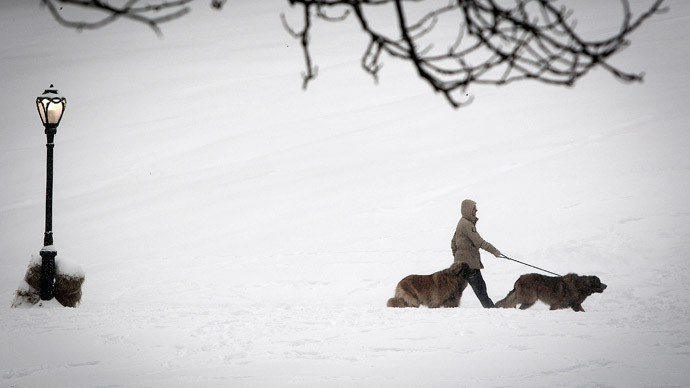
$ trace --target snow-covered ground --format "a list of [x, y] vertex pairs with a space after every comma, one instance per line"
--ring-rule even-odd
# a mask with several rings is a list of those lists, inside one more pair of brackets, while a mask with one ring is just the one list
[[[301, 90], [302, 55], [298, 45], [281, 26], [280, 12], [296, 23], [300, 17], [284, 0], [230, 1], [219, 14], [201, 0], [189, 16], [165, 26], [162, 40], [144, 26], [123, 21], [96, 31], [76, 32], [59, 26], [36, 1], [4, 0], [0, 3], [0, 344], [0, 387], [396, 387], [521, 386], [690, 387], [690, 132], [688, 127], [690, 94], [690, 2], [669, 0], [670, 12], [656, 16], [634, 33], [631, 46], [613, 61], [625, 70], [647, 72], [644, 84], [624, 85], [602, 70], [594, 71], [571, 89], [528, 83], [472, 89], [476, 102], [456, 111], [414, 76], [412, 67], [388, 58], [377, 86], [358, 64], [366, 42], [352, 23], [316, 24], [312, 42], [319, 76], [306, 93]], [[465, 197], [478, 201], [479, 232], [508, 256], [558, 272], [598, 275], [609, 289], [584, 301], [585, 313], [550, 311], [541, 303], [529, 310], [484, 310], [468, 288], [458, 309], [387, 309], [384, 304], [403, 275], [432, 273], [451, 264], [450, 241]], [[45, 177], [45, 138], [34, 104], [35, 97], [53, 82], [69, 102], [55, 140], [54, 242], [59, 256], [79, 264], [87, 275], [81, 307], [72, 310], [49, 303], [45, 308], [13, 309], [9, 306], [31, 258], [42, 248]], [[528, 267], [484, 255], [484, 275], [492, 299], [501, 299]], [[589, 12], [578, 27], [593, 34], [614, 33], [617, 2], [576, 1]], [[634, 10], [642, 10], [650, 1], [633, 1]]]

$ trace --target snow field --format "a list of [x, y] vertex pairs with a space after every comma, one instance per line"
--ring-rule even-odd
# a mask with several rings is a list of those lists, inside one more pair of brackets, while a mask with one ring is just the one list
[[[123, 22], [98, 31], [77, 33], [59, 26], [35, 4], [13, 0], [0, 4], [1, 106], [7, 107], [0, 128], [0, 290], [7, 300], [0, 308], [0, 387], [189, 387], [409, 387], [427, 385], [442, 387], [681, 387], [690, 385], [689, 287], [690, 210], [688, 206], [690, 134], [687, 130], [688, 4], [669, 0], [671, 12], [656, 17], [634, 34], [631, 47], [614, 60], [622, 68], [647, 72], [644, 84], [624, 85], [596, 70], [570, 90], [526, 83], [499, 88], [477, 88], [473, 105], [455, 112], [416, 79], [408, 66], [387, 60], [378, 86], [358, 68], [363, 42], [346, 23], [316, 26], [312, 51], [321, 71], [306, 93], [300, 90], [301, 52], [278, 21], [281, 10], [294, 17], [285, 1], [229, 2], [223, 13], [213, 13], [200, 1], [188, 19], [165, 26], [162, 41], [143, 27]], [[479, 202], [479, 233], [508, 256], [557, 272], [598, 275], [609, 288], [583, 302], [586, 313], [551, 311], [540, 303], [528, 310], [484, 310], [468, 288], [459, 309], [386, 309], [385, 304], [402, 276], [433, 273], [451, 264], [450, 241], [465, 197]], [[68, 107], [56, 138], [54, 220], [56, 250], [83, 268], [86, 279], [81, 307], [67, 310], [49, 301], [44, 308], [10, 309], [9, 304], [31, 258], [41, 247], [44, 203], [45, 141], [32, 101], [50, 82], [68, 97]], [[484, 254], [484, 277], [494, 302], [504, 297], [520, 274], [537, 271]], [[580, 24], [594, 34], [609, 30], [592, 27], [608, 14], [595, 2], [586, 2], [597, 10]]]

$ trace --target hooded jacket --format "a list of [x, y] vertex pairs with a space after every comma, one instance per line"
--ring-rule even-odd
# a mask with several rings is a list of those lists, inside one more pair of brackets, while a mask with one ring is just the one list
[[493, 245], [483, 239], [478, 233], [476, 229], [477, 217], [472, 214], [477, 202], [470, 200], [463, 200], [461, 207], [461, 211], [462, 217], [458, 223], [455, 233], [451, 241], [451, 247], [454, 258], [454, 262], [467, 263], [471, 269], [483, 269], [484, 267], [481, 261], [479, 249], [483, 249], [491, 253], [495, 256], [499, 256], [502, 254]]

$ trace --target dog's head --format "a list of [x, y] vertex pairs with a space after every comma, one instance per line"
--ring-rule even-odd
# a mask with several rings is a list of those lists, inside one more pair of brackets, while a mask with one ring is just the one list
[[465, 279], [469, 277], [471, 270], [468, 264], [466, 263], [455, 263], [451, 265], [450, 270], [451, 274], [457, 277], [460, 277]]
[[591, 289], [593, 293], [602, 293], [607, 287], [607, 285], [601, 282], [599, 278], [596, 276], [588, 276], [589, 283], [590, 289]]
[[607, 287], [607, 285], [601, 282], [597, 276], [583, 276], [572, 273], [563, 276], [563, 280], [567, 283], [572, 285], [576, 290], [583, 295], [590, 295], [594, 293], [602, 293]]
[[[607, 287], [607, 285], [601, 282], [597, 276], [581, 276], [572, 274], [576, 277], [575, 283], [580, 291], [588, 295], [595, 293], [602, 293]], [[570, 276], [570, 274], [565, 276]]]

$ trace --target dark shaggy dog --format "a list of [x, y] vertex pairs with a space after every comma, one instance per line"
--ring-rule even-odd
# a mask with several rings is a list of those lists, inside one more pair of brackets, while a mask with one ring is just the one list
[[430, 308], [447, 307], [459, 307], [461, 296], [468, 283], [466, 279], [469, 268], [467, 264], [454, 263], [451, 267], [437, 272], [430, 275], [410, 275], [404, 278], [397, 284], [394, 297], [389, 299], [387, 303], [387, 307], [418, 307], [423, 304]]
[[519, 308], [523, 310], [531, 307], [538, 299], [550, 306], [551, 310], [571, 308], [575, 311], [585, 311], [581, 305], [588, 296], [594, 293], [601, 293], [608, 287], [596, 276], [581, 276], [573, 273], [559, 277], [551, 277], [534, 273], [520, 276], [513, 288], [503, 300], [496, 303], [495, 307], [510, 308], [515, 308], [517, 304], [521, 304]]

